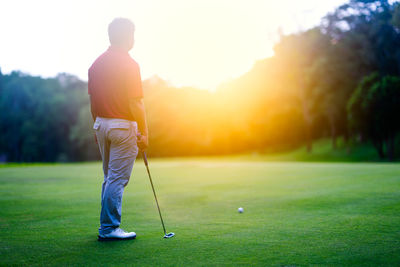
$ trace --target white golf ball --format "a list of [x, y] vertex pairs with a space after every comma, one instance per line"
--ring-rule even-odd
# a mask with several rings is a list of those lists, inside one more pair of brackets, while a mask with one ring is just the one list
[[238, 210], [239, 213], [243, 213], [244, 211], [245, 210], [241, 207], [239, 207]]

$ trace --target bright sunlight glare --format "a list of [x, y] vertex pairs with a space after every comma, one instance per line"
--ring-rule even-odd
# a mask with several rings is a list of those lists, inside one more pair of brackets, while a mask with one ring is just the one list
[[342, 0], [321, 1], [317, 0], [291, 1], [287, 0], [274, 1], [270, 0], [192, 0], [184, 1], [180, 0], [96, 1], [54, 1], [48, 0], [26, 1], [3, 0], [0, 15], [0, 32], [2, 39], [0, 54], [0, 65], [2, 72], [9, 72], [13, 70], [20, 70], [34, 75], [53, 76], [60, 72], [75, 74], [83, 80], [87, 80], [87, 69], [97, 56], [108, 48], [107, 25], [114, 17], [128, 17], [136, 24], [135, 46], [130, 53], [140, 64], [143, 80], [156, 74], [176, 86], [192, 86], [212, 90], [221, 83], [239, 76], [249, 70], [256, 61], [273, 55], [273, 46], [279, 36], [277, 32], [290, 33], [306, 29], [318, 24], [323, 16], [346, 1]]

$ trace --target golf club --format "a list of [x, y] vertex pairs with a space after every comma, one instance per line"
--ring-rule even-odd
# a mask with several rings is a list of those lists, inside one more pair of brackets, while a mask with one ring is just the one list
[[172, 232], [171, 232], [167, 234], [166, 231], [165, 226], [163, 220], [158, 202], [153, 184], [151, 176], [148, 165], [147, 157], [145, 151], [142, 151], [142, 155], [147, 171], [151, 185], [155, 199], [157, 206], [163, 229], [164, 233], [164, 238], [170, 238], [174, 236], [175, 234]]

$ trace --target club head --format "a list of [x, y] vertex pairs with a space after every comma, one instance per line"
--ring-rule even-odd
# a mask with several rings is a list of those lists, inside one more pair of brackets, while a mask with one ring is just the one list
[[165, 234], [164, 237], [164, 238], [168, 239], [166, 238], [171, 238], [176, 235], [172, 232], [169, 233]]

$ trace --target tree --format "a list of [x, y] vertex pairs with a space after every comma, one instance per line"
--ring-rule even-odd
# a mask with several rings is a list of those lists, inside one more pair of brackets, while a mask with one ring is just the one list
[[373, 73], [362, 80], [350, 99], [348, 105], [349, 120], [352, 130], [370, 139], [374, 145], [380, 157], [383, 158], [387, 155], [390, 160], [393, 160], [395, 155], [395, 138], [399, 131], [400, 127], [398, 115], [400, 112], [400, 77], [386, 76], [382, 77], [377, 73]]
[[294, 95], [298, 99], [299, 107], [302, 112], [306, 131], [307, 151], [311, 152], [312, 148], [312, 129], [315, 118], [319, 115], [316, 111], [317, 107], [316, 94], [316, 86], [317, 80], [316, 76], [312, 74], [315, 67], [315, 62], [322, 57], [329, 42], [325, 35], [321, 32], [319, 28], [314, 28], [303, 33], [290, 35], [283, 37], [279, 43], [275, 47], [275, 56], [277, 60], [282, 62], [282, 81], [285, 79], [288, 86], [287, 90], [291, 90]]

